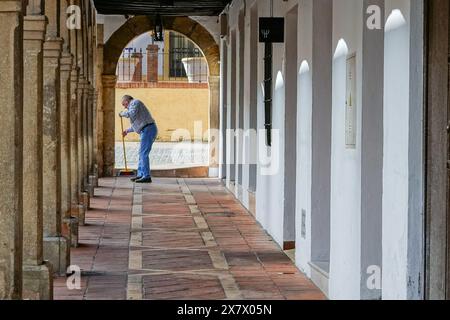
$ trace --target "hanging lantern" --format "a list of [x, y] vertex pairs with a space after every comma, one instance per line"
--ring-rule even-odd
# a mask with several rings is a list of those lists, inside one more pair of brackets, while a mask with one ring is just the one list
[[154, 31], [153, 40], [156, 42], [160, 42], [164, 41], [163, 25], [161, 16], [159, 15], [161, 14], [157, 14], [155, 21], [154, 27]]

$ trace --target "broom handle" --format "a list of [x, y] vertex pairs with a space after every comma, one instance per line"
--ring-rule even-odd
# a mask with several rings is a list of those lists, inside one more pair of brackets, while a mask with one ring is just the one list
[[125, 171], [128, 171], [127, 161], [126, 152], [125, 141], [125, 137], [123, 136], [124, 128], [123, 121], [123, 117], [120, 117], [121, 119], [122, 136], [123, 150], [125, 166]]

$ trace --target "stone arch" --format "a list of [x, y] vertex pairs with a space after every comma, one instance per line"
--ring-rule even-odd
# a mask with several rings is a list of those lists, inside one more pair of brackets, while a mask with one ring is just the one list
[[[101, 171], [103, 176], [112, 176], [114, 172], [115, 158], [115, 124], [114, 120], [115, 114], [115, 95], [116, 73], [117, 65], [123, 50], [129, 42], [138, 36], [154, 29], [154, 22], [152, 18], [147, 16], [136, 16], [126, 21], [118, 30], [116, 30], [105, 44], [103, 48], [102, 105], [103, 128], [102, 132], [103, 150], [100, 161], [104, 170]], [[213, 36], [199, 23], [187, 17], [163, 17], [163, 23], [164, 29], [177, 32], [185, 36], [195, 43], [203, 53], [207, 61], [209, 73], [209, 89], [210, 93], [209, 112], [209, 129], [210, 152], [209, 159], [210, 175], [214, 176], [218, 175], [218, 170], [219, 162], [218, 158], [219, 152], [219, 99], [220, 77], [220, 49]]]
[[[220, 54], [219, 47], [210, 33], [201, 25], [197, 22], [187, 17], [164, 17], [163, 21], [164, 29], [168, 30], [175, 31], [187, 37], [195, 43], [202, 51], [208, 63], [210, 76], [219, 76], [220, 70], [219, 64]], [[153, 30], [154, 26], [152, 18], [147, 16], [137, 16], [130, 19], [119, 28], [110, 38], [106, 43], [104, 47], [104, 69], [103, 74], [108, 75], [115, 75], [116, 71], [116, 67], [123, 50], [129, 42], [138, 36], [146, 32]]]

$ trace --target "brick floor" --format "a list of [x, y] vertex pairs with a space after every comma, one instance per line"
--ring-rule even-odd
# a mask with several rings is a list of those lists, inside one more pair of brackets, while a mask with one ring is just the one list
[[67, 279], [62, 277], [55, 279], [55, 300], [71, 300], [75, 299], [96, 300], [148, 299], [157, 300], [168, 299], [191, 300], [214, 299], [279, 299], [308, 300], [325, 299], [322, 294], [295, 266], [254, 219], [216, 179], [156, 179], [152, 185], [134, 185], [126, 178], [110, 178], [101, 180], [86, 216], [86, 225], [80, 228], [80, 246], [72, 250], [72, 264], [81, 267], [81, 289], [69, 290], [66, 284]]

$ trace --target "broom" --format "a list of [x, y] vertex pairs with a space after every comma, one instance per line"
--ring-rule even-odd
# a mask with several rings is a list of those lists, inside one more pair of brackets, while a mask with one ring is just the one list
[[[121, 177], [134, 176], [135, 174], [134, 170], [130, 170], [128, 169], [126, 153], [125, 141], [125, 137], [122, 135], [123, 153], [124, 156], [125, 170], [123, 170], [119, 171], [119, 175], [117, 176]], [[121, 118], [121, 125], [122, 133], [123, 133], [124, 132], [123, 117], [119, 117]]]

